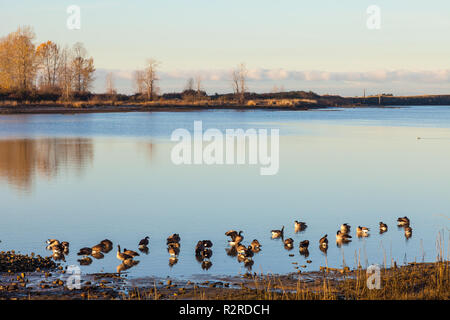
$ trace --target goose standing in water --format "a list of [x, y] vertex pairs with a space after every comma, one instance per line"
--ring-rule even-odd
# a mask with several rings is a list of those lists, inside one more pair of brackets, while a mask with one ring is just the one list
[[369, 231], [370, 229], [366, 227], [364, 227], [358, 226], [356, 232], [357, 236], [360, 237], [365, 237], [369, 236]]
[[121, 252], [121, 249], [119, 244], [118, 246], [117, 245], [118, 249], [116, 256], [117, 258], [118, 259], [122, 261], [126, 260], [127, 259], [132, 259], [132, 257], [126, 254]]
[[296, 220], [295, 219], [294, 225], [295, 233], [297, 233], [303, 231], [307, 228], [307, 226], [305, 222], [300, 222]]
[[173, 234], [167, 238], [167, 245], [168, 245], [172, 243], [178, 243], [179, 245], [180, 241], [180, 237], [179, 234]]
[[350, 225], [346, 223], [345, 223], [341, 225], [340, 230], [342, 234], [349, 234], [351, 229]]
[[350, 242], [352, 237], [346, 233], [342, 233], [342, 231], [340, 230], [338, 230], [336, 236], [336, 241], [338, 244], [342, 243], [346, 243]]
[[398, 226], [409, 226], [410, 222], [409, 218], [405, 216], [406, 217], [399, 217], [397, 220]]
[[380, 234], [387, 232], [388, 228], [387, 224], [386, 224], [382, 222], [380, 222], [379, 225], [380, 230]]
[[103, 247], [101, 251], [104, 253], [109, 253], [113, 248], [113, 243], [109, 239], [105, 239], [101, 241], [100, 244]]
[[232, 239], [229, 241], [229, 245], [232, 246], [237, 246], [242, 242], [244, 238], [242, 235], [243, 231], [239, 231], [239, 233], [233, 230], [230, 230], [224, 234]]
[[250, 245], [252, 249], [253, 253], [254, 251], [255, 253], [260, 251], [261, 250], [261, 246], [258, 240], [256, 239], [254, 239], [251, 243]]
[[146, 236], [144, 239], [140, 240], [139, 245], [139, 249], [144, 249], [148, 246], [149, 242], [149, 236]]
[[324, 248], [328, 247], [328, 243], [327, 234], [326, 235], [319, 239], [319, 243], [320, 247]]
[[291, 238], [289, 238], [284, 240], [284, 245], [285, 249], [289, 250], [293, 249], [294, 244], [294, 240]]
[[282, 239], [284, 236], [284, 225], [281, 230], [271, 230], [272, 238], [272, 239], [276, 239], [281, 237]]
[[104, 249], [104, 245], [100, 243], [96, 245], [91, 248], [92, 250], [93, 255], [95, 253], [101, 253]]
[[60, 243], [62, 244], [61, 245], [63, 249], [63, 253], [66, 255], [69, 254], [69, 242], [65, 241], [64, 241]]
[[124, 247], [123, 253], [124, 253], [134, 258], [134, 257], [139, 256], [139, 253], [136, 252], [132, 250], [128, 250], [125, 248]]

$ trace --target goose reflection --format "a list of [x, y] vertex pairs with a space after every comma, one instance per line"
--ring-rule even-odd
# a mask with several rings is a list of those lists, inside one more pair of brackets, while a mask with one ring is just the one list
[[133, 260], [132, 258], [128, 258], [130, 259], [125, 259], [121, 264], [116, 267], [117, 274], [123, 271], [127, 270], [137, 265], [140, 261]]
[[169, 267], [173, 267], [174, 265], [178, 263], [178, 258], [176, 257], [170, 257], [169, 260]]
[[146, 246], [141, 246], [138, 248], [140, 252], [145, 254], [148, 255], [149, 253], [149, 248]]

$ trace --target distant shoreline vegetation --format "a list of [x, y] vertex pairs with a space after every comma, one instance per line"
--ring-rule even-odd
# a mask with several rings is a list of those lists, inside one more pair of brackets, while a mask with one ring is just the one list
[[424, 105], [450, 105], [450, 95], [429, 95], [398, 97], [388, 94], [382, 94], [364, 97], [343, 97], [336, 95], [319, 95], [310, 91], [298, 91], [262, 93], [251, 93], [247, 86], [248, 70], [243, 62], [230, 72], [230, 86], [232, 93], [208, 95], [203, 88], [203, 77], [200, 73], [188, 78], [184, 89], [180, 92], [167, 93], [161, 94], [158, 86], [160, 62], [150, 58], [141, 70], [136, 70], [131, 84], [135, 93], [128, 95], [117, 93], [114, 83], [114, 73], [108, 73], [105, 78], [105, 93], [91, 93], [95, 70], [94, 58], [90, 56], [82, 43], [76, 43], [71, 47], [67, 46], [63, 47], [53, 41], [47, 41], [40, 44], [35, 44], [35, 34], [32, 27], [24, 26], [0, 39], [0, 113], [63, 112], [67, 109], [74, 112], [88, 111], [92, 112], [121, 111], [138, 111], [152, 109], [174, 110], [179, 109], [189, 110], [226, 108], [231, 109], [280, 109], [299, 110], [334, 107], [401, 106]]

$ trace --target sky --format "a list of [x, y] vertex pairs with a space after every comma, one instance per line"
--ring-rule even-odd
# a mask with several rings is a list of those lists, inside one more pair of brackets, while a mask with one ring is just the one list
[[[209, 94], [231, 92], [231, 70], [241, 63], [245, 63], [249, 71], [248, 90], [256, 92], [272, 91], [275, 87], [287, 90], [311, 90], [321, 94], [338, 94], [346, 96], [361, 96], [365, 88], [367, 94], [390, 93], [397, 95], [450, 93], [450, 43], [447, 38], [450, 33], [450, 2], [446, 0], [423, 1], [419, 0], [323, 0], [319, 1], [285, 0], [280, 1], [266, 0], [169, 0], [69, 0], [18, 0], [12, 1], [0, 0], [0, 36], [4, 36], [21, 25], [34, 26], [38, 43], [49, 40], [65, 45], [82, 42], [94, 59], [97, 70], [94, 91], [102, 93], [105, 89], [105, 75], [113, 71], [118, 92], [133, 93], [132, 72], [143, 67], [148, 57], [160, 61], [160, 92], [171, 92], [183, 90], [188, 78], [200, 74], [204, 78], [203, 87]], [[69, 30], [65, 24], [70, 15], [66, 10], [72, 4], [80, 7], [81, 29]], [[374, 16], [366, 10], [374, 4], [380, 9], [380, 29], [369, 29], [366, 22]]]

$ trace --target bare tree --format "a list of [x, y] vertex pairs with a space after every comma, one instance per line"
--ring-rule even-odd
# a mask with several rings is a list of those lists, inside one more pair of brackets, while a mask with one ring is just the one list
[[192, 77], [188, 79], [185, 87], [185, 91], [194, 91], [194, 80]]
[[244, 103], [245, 101], [245, 93], [247, 89], [246, 86], [246, 80], [248, 72], [244, 63], [241, 63], [232, 73], [232, 84], [234, 92], [240, 103]]
[[200, 93], [202, 89], [202, 76], [199, 74], [195, 77], [196, 85], [197, 96], [200, 97]]
[[145, 93], [144, 92], [144, 83], [143, 85], [144, 79], [144, 72], [141, 70], [137, 70], [134, 72], [133, 79], [136, 91], [136, 93], [141, 94]]
[[109, 72], [106, 76], [106, 93], [110, 95], [115, 95], [116, 93], [114, 82], [114, 74], [111, 72]]
[[61, 52], [60, 63], [58, 73], [58, 86], [61, 88], [63, 100], [69, 100], [72, 94], [74, 75], [72, 68], [72, 54], [71, 50], [66, 46]]
[[147, 97], [148, 100], [152, 101], [157, 91], [156, 83], [159, 79], [157, 76], [157, 70], [160, 64], [159, 62], [154, 59], [150, 58], [152, 59], [148, 59], [146, 67], [143, 72], [143, 88], [146, 93]]

